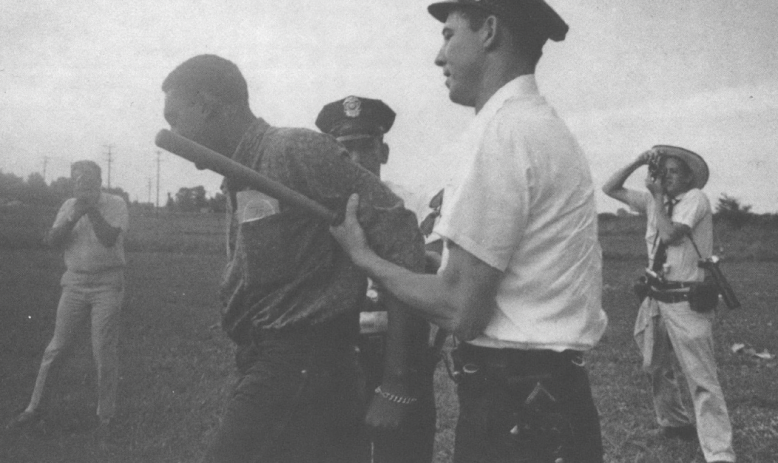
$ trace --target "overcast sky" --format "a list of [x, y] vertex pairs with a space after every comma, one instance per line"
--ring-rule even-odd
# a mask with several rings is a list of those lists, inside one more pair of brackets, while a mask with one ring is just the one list
[[[156, 132], [164, 127], [162, 81], [175, 66], [195, 54], [214, 53], [236, 62], [247, 78], [252, 108], [273, 125], [315, 128], [314, 121], [322, 105], [350, 94], [382, 99], [399, 114], [386, 139], [392, 148], [384, 177], [413, 191], [434, 191], [449, 180], [458, 161], [448, 156], [450, 145], [473, 117], [473, 111], [450, 103], [441, 70], [432, 63], [441, 43], [441, 25], [425, 12], [428, 1], [410, 0], [284, 0], [173, 0], [95, 1], [2, 0], [0, 12], [0, 170], [22, 176], [43, 171], [45, 157], [47, 182], [69, 174], [69, 162], [91, 158], [102, 165], [106, 182], [108, 145], [112, 151], [111, 184], [127, 190], [133, 200], [156, 200]], [[778, 1], [686, 0], [548, 0], [571, 26], [566, 42], [547, 44], [537, 73], [540, 88], [578, 138], [588, 156], [597, 187], [616, 169], [656, 143], [678, 145], [699, 152], [708, 160], [713, 174], [705, 190], [714, 203], [723, 192], [753, 206], [755, 212], [778, 212], [778, 78]], [[160, 202], [183, 186], [204, 185], [211, 195], [218, 189], [220, 177], [199, 170], [164, 151], [161, 157]], [[599, 210], [614, 211], [620, 204], [599, 194]], [[628, 184], [642, 189], [642, 172]]]

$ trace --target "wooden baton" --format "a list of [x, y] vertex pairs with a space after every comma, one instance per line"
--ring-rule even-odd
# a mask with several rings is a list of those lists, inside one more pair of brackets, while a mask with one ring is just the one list
[[306, 210], [334, 225], [342, 222], [342, 217], [308, 197], [237, 162], [189, 139], [176, 134], [166, 129], [161, 129], [156, 136], [155, 142], [157, 146], [194, 163], [199, 168], [204, 168], [215, 172], [233, 181], [237, 181], [280, 201], [288, 203]]

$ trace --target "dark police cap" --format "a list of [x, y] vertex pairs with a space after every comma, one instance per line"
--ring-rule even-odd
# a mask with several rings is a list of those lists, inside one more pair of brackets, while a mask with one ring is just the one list
[[477, 8], [499, 16], [508, 21], [522, 19], [528, 20], [538, 31], [553, 41], [560, 41], [564, 40], [569, 27], [561, 17], [543, 0], [451, 0], [431, 4], [428, 8], [429, 13], [441, 22], [445, 22], [449, 13], [452, 9], [464, 6]]
[[390, 107], [380, 100], [353, 96], [349, 96], [343, 99], [325, 105], [321, 110], [315, 122], [316, 126], [323, 132], [330, 134], [341, 140], [346, 139], [364, 138], [371, 136], [381, 135], [389, 131], [395, 119], [395, 113]]

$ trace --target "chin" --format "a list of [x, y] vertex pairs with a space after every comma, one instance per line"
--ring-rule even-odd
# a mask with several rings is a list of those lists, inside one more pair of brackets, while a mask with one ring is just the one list
[[473, 99], [468, 97], [467, 95], [463, 95], [462, 92], [458, 92], [456, 88], [452, 86], [449, 89], [449, 97], [452, 102], [463, 106], [470, 107], [474, 107], [475, 105]]

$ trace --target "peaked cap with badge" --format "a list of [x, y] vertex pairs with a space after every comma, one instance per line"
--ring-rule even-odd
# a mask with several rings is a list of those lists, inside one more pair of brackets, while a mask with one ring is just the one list
[[390, 130], [394, 122], [396, 114], [390, 107], [380, 100], [353, 96], [348, 96], [344, 99], [329, 103], [322, 108], [315, 122], [316, 126], [323, 132], [334, 136], [340, 141], [352, 140], [382, 135]]
[[525, 20], [534, 27], [537, 32], [554, 41], [560, 41], [564, 40], [569, 27], [556, 11], [543, 0], [449, 0], [430, 4], [428, 8], [429, 13], [439, 21], [445, 22], [449, 13], [452, 9], [463, 7], [471, 7], [483, 10], [496, 15], [508, 21]]

